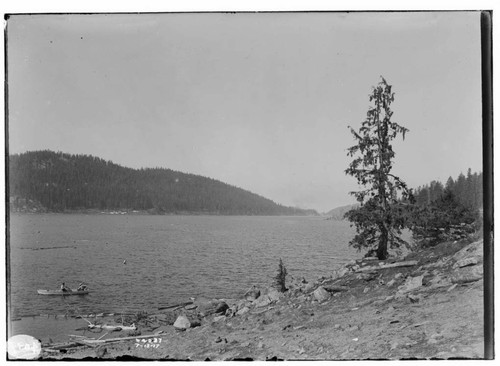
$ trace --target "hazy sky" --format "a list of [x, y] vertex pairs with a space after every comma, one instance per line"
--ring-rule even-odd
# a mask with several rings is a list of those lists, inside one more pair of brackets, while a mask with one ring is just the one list
[[9, 148], [11, 153], [44, 149], [79, 154], [91, 154], [128, 167], [162, 167], [211, 177], [262, 195], [279, 203], [322, 211], [354, 202], [347, 192], [357, 188], [355, 179], [343, 173], [350, 161], [345, 150], [354, 143], [347, 126], [359, 127], [366, 115], [371, 88], [384, 76], [396, 93], [393, 120], [410, 129], [405, 141], [395, 144], [396, 160], [394, 171], [413, 188], [435, 179], [443, 181], [468, 169], [480, 172], [482, 163], [481, 123], [480, 14], [476, 12], [437, 12], [433, 13], [284, 13], [93, 15], [49, 15], [13, 16], [7, 23], [8, 44]]

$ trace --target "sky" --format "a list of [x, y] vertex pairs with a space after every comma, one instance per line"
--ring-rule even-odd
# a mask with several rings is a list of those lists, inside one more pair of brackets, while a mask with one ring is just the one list
[[358, 188], [355, 179], [343, 173], [351, 161], [346, 150], [355, 143], [347, 126], [359, 128], [369, 107], [368, 95], [382, 74], [395, 92], [392, 119], [411, 131], [394, 144], [396, 155], [393, 172], [414, 188], [438, 179], [443, 182], [471, 168], [474, 173], [482, 170], [482, 140], [480, 46], [480, 14], [476, 12], [300, 13], [233, 13], [46, 15], [16, 15], [7, 20], [8, 146], [10, 154], [47, 149], [75, 154], [90, 154], [130, 168], [161, 167], [206, 176], [246, 189], [285, 205], [316, 209], [320, 212], [355, 202], [348, 192]]

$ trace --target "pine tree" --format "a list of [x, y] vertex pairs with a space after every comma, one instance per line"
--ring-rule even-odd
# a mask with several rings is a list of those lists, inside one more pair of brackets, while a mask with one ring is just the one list
[[390, 107], [395, 98], [391, 87], [382, 76], [382, 79], [374, 89], [368, 99], [374, 104], [369, 109], [365, 120], [357, 132], [350, 126], [350, 130], [357, 143], [348, 149], [348, 156], [355, 158], [344, 172], [356, 178], [359, 185], [365, 186], [361, 191], [351, 192], [361, 206], [346, 213], [345, 217], [356, 226], [356, 236], [350, 241], [350, 245], [360, 250], [365, 247], [371, 251], [376, 250], [378, 259], [386, 259], [388, 255], [388, 245], [392, 248], [407, 244], [401, 237], [401, 230], [407, 226], [406, 205], [401, 199], [413, 202], [413, 197], [405, 182], [391, 173], [395, 154], [392, 148], [392, 140], [401, 134], [404, 140], [405, 134], [410, 130], [390, 120], [393, 114]]
[[284, 292], [287, 290], [286, 287], [286, 282], [287, 270], [283, 263], [281, 258], [280, 257], [279, 263], [278, 272], [276, 276], [275, 277], [275, 282], [276, 286], [280, 292]]

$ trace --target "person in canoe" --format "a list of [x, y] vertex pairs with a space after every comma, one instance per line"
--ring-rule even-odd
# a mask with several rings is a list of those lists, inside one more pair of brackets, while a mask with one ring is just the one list
[[66, 286], [64, 282], [63, 282], [61, 286], [61, 291], [64, 292], [71, 292], [72, 290]]

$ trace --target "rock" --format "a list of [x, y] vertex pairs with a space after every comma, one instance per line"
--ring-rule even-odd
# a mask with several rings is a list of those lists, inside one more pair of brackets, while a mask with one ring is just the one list
[[201, 322], [198, 320], [190, 320], [190, 327], [193, 328], [200, 326], [201, 326]]
[[388, 287], [392, 287], [395, 283], [395, 279], [390, 280], [392, 281], [387, 282], [386, 286]]
[[271, 288], [270, 288], [267, 293], [267, 295], [272, 302], [276, 302], [280, 300], [283, 296], [283, 293], [279, 292], [277, 289]]
[[394, 279], [398, 279], [402, 277], [403, 276], [402, 273], [397, 273], [394, 277]]
[[408, 294], [407, 297], [410, 301], [411, 303], [415, 303], [420, 301], [421, 300], [421, 296], [419, 295]]
[[218, 321], [226, 319], [227, 318], [223, 315], [219, 316], [215, 316], [213, 320], [215, 321], [213, 322], [218, 322]]
[[230, 308], [229, 307], [227, 303], [223, 301], [220, 301], [215, 307], [215, 313], [218, 314], [225, 314], [226, 310]]
[[188, 318], [184, 315], [179, 315], [175, 322], [173, 326], [175, 328], [179, 330], [185, 330], [191, 327], [191, 323]]
[[245, 293], [243, 297], [247, 300], [253, 301], [257, 299], [260, 295], [260, 290], [258, 290], [254, 285], [253, 288]]
[[306, 300], [306, 296], [304, 295], [300, 295], [302, 296], [297, 297], [297, 301], [300, 302], [305, 302]]
[[341, 329], [341, 325], [339, 324], [335, 324], [334, 327], [334, 329]]
[[313, 293], [314, 298], [320, 303], [329, 299], [330, 297], [330, 293], [327, 291], [321, 286], [319, 286]]
[[156, 318], [159, 321], [166, 322], [168, 320], [168, 316], [165, 314], [158, 314], [157, 313]]
[[232, 306], [226, 310], [225, 315], [226, 317], [230, 317], [235, 315], [237, 312], [237, 307], [238, 306], [234, 305]]
[[246, 300], [241, 300], [236, 304], [237, 310], [237, 311], [245, 307], [250, 307], [252, 305], [252, 301]]
[[422, 286], [422, 283], [423, 275], [420, 276], [412, 277], [407, 278], [407, 279], [403, 285], [399, 287], [398, 294], [402, 294], [413, 291]]
[[467, 267], [456, 270], [452, 273], [451, 280], [452, 283], [467, 283], [477, 281], [483, 278], [483, 270], [482, 266], [474, 266], [472, 267]]
[[369, 287], [365, 287], [363, 291], [363, 293], [365, 293], [369, 292], [370, 288], [369, 290]]
[[315, 285], [311, 282], [312, 283], [307, 283], [304, 289], [304, 292], [308, 293], [309, 292], [313, 290], [314, 286]]
[[335, 276], [334, 274], [334, 279], [343, 277], [343, 276], [349, 272], [349, 270], [348, 269], [344, 267], [344, 268], [338, 270], [334, 272]]
[[218, 300], [212, 300], [201, 298], [200, 299], [196, 299], [194, 303], [197, 307], [198, 312], [204, 316], [207, 316], [212, 314], [215, 313], [216, 308], [219, 302]]
[[197, 305], [193, 304], [192, 304], [185, 306], [185, 309], [188, 310], [193, 310], [197, 308]]
[[483, 239], [478, 241], [470, 244], [463, 248], [459, 251], [453, 255], [453, 259], [457, 262], [465, 258], [473, 256], [477, 256], [482, 259], [483, 247]]
[[352, 260], [346, 264], [345, 267], [351, 267], [355, 265], [356, 264], [356, 260]]
[[455, 263], [454, 268], [460, 268], [468, 266], [476, 265], [476, 264], [480, 263], [481, 258], [477, 256], [473, 256], [475, 257], [468, 257], [460, 260]]
[[367, 273], [360, 273], [356, 275], [356, 279], [361, 280], [368, 281], [366, 282], [374, 280], [377, 276], [376, 272], [369, 272]]
[[455, 284], [453, 285], [447, 289], [447, 292], [449, 292], [456, 288], [457, 286], [457, 284]]
[[104, 357], [104, 356], [107, 352], [107, 348], [103, 346], [99, 346], [96, 350], [95, 352], [97, 357], [100, 358]]
[[263, 307], [268, 306], [272, 302], [268, 295], [261, 295], [254, 303], [255, 307]]
[[247, 311], [248, 313], [250, 309], [248, 307], [244, 307], [240, 309], [236, 312], [236, 315], [243, 315], [247, 313]]

